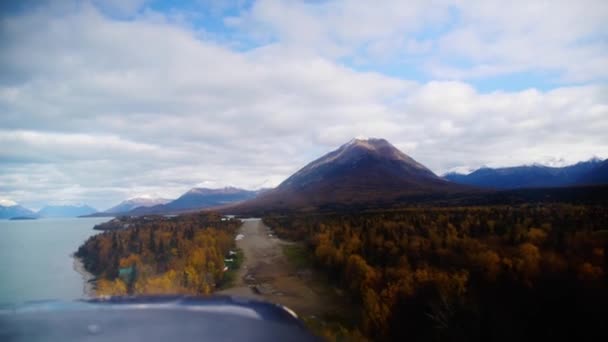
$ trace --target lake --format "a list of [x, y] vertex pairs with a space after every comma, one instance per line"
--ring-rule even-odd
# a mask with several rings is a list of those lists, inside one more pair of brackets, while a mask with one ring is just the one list
[[0, 220], [0, 303], [16, 303], [32, 300], [55, 299], [75, 299], [84, 297], [83, 288], [84, 283], [81, 275], [74, 270], [72, 255], [87, 238], [101, 232], [92, 230], [94, 225], [109, 220], [109, 218], [54, 218], [52, 219], [26, 220], [18, 221]]

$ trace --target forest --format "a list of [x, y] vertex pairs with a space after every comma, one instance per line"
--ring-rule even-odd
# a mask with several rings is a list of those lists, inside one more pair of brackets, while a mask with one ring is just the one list
[[608, 340], [608, 211], [605, 206], [556, 204], [530, 204], [513, 206], [414, 208], [352, 213], [298, 214], [265, 217], [264, 221], [281, 237], [304, 242], [317, 268], [337, 287], [346, 290], [348, 299], [358, 308], [354, 334], [378, 341], [461, 341], [582, 340]]
[[240, 224], [240, 220], [223, 218], [221, 215], [212, 213], [182, 214], [174, 217], [148, 216], [121, 220], [127, 228], [106, 231], [90, 238], [78, 249], [75, 256], [82, 259], [86, 269], [97, 277], [96, 286], [96, 294], [102, 295], [149, 294], [208, 294], [222, 284], [231, 250], [234, 246], [234, 237]]

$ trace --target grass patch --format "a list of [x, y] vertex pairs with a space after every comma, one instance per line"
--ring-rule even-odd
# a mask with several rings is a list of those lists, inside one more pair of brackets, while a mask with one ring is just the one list
[[303, 246], [298, 244], [294, 244], [290, 245], [282, 245], [283, 252], [289, 262], [298, 269], [303, 269], [312, 268], [312, 264], [313, 265], [311, 252]]
[[224, 272], [222, 280], [218, 286], [218, 290], [226, 289], [232, 287], [236, 279], [238, 271], [245, 259], [244, 254], [242, 250], [237, 248], [236, 250], [236, 254], [232, 256], [233, 262], [225, 262], [229, 269], [225, 272]]

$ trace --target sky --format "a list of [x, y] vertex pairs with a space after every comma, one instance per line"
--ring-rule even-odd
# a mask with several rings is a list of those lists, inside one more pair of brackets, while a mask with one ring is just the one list
[[212, 187], [235, 186], [250, 189], [275, 186], [309, 162], [358, 136], [382, 137], [436, 173], [536, 163], [559, 166], [608, 155], [608, 0], [557, 1], [429, 0], [344, 1], [220, 0], [183, 1], [135, 0], [76, 1], [1, 2], [0, 9], [0, 203], [16, 202], [35, 209], [47, 204], [88, 204], [103, 210], [127, 198], [143, 195], [173, 198], [195, 186]]

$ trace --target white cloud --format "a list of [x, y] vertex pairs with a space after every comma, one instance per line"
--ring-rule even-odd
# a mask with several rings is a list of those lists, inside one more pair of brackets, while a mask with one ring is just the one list
[[0, 198], [0, 206], [8, 207], [17, 205], [17, 203], [9, 199]]
[[138, 13], [144, 6], [147, 1], [145, 0], [93, 0], [94, 3], [100, 8], [111, 13], [111, 14], [120, 16], [125, 17], [129, 17], [134, 15]]
[[[477, 78], [516, 72], [536, 71], [556, 73], [562, 82], [579, 82], [591, 80], [605, 80], [608, 76], [608, 61], [606, 57], [608, 46], [606, 42], [607, 35], [608, 3], [601, 1], [554, 1], [546, 2], [512, 1], [507, 3], [490, 1], [463, 1], [459, 7], [462, 22], [457, 28], [441, 37], [438, 43], [441, 59], [438, 65], [431, 66], [431, 71], [437, 77], [470, 78]], [[450, 58], [463, 58], [470, 63], [471, 67], [462, 67], [449, 65]]]
[[499, 91], [487, 94], [479, 93], [466, 84], [458, 82], [430, 82], [409, 96], [405, 104], [406, 112], [418, 118], [416, 129], [418, 136], [410, 135], [409, 140], [428, 142], [417, 145], [415, 153], [420, 154], [433, 169], [440, 172], [458, 167], [509, 166], [547, 160], [549, 156], [562, 159], [568, 163], [589, 159], [596, 154], [606, 158], [608, 150], [608, 141], [601, 132], [608, 128], [608, 109], [605, 104], [608, 100], [608, 87], [601, 86], [566, 87], [544, 92], [532, 89], [516, 92], [505, 92]]
[[370, 53], [376, 57], [395, 53], [392, 47], [397, 47], [407, 42], [406, 35], [421, 29], [424, 25], [437, 23], [446, 18], [448, 14], [448, 1], [436, 1], [432, 7], [425, 1], [389, 1], [375, 2], [354, 0], [343, 1], [298, 2], [279, 0], [261, 0], [254, 3], [249, 11], [236, 20], [232, 18], [230, 21], [233, 25], [254, 33], [253, 37], [269, 40], [277, 40], [289, 46], [306, 50], [312, 50], [323, 55], [332, 57], [349, 56], [356, 52]]
[[[465, 168], [483, 165], [509, 165], [554, 159], [573, 162], [595, 156], [608, 157], [608, 87], [594, 84], [543, 91], [531, 89], [516, 92], [498, 91], [483, 94], [466, 82], [416, 82], [348, 68], [327, 57], [334, 53], [341, 54], [361, 42], [384, 42], [427, 21], [442, 20], [441, 16], [419, 17], [418, 6], [403, 13], [396, 7], [384, 23], [381, 11], [362, 4], [350, 6], [328, 3], [336, 14], [345, 9], [362, 23], [369, 11], [374, 20], [367, 25], [355, 25], [345, 19], [327, 27], [337, 14], [322, 15], [321, 33], [313, 32], [300, 43], [298, 33], [319, 18], [307, 12], [317, 9], [316, 5], [263, 2], [253, 7], [249, 20], [277, 15], [271, 7], [278, 4], [294, 22], [280, 23], [293, 31], [281, 37], [298, 46], [307, 40], [323, 48], [327, 43], [332, 53], [316, 53], [280, 41], [240, 53], [218, 44], [186, 26], [168, 21], [162, 13], [149, 13], [127, 21], [110, 20], [92, 6], [82, 6], [63, 13], [60, 19], [42, 9], [17, 18], [0, 18], [0, 147], [0, 195], [35, 207], [47, 201], [87, 202], [102, 209], [135, 195], [147, 193], [172, 198], [198, 184], [214, 187], [229, 185], [251, 188], [275, 185], [306, 163], [358, 135], [384, 137], [438, 173], [457, 167]], [[410, 48], [424, 53], [434, 45], [422, 42]], [[333, 32], [330, 41], [321, 36]]]
[[[372, 2], [364, 0], [309, 2], [297, 2], [277, 0], [262, 0], [254, 3], [251, 9], [239, 18], [230, 20], [233, 26], [240, 27], [262, 41], [276, 41], [299, 51], [313, 51], [332, 58], [349, 57], [361, 63], [374, 65], [391, 61], [399, 65], [423, 69], [432, 77], [447, 79], [476, 79], [515, 73], [542, 72], [553, 76], [557, 82], [566, 83], [608, 79], [608, 35], [608, 2], [602, 0], [562, 1], [464, 1], [456, 0], [434, 1], [432, 5], [425, 1], [392, 1]], [[409, 58], [424, 55], [426, 63], [414, 66], [408, 64]]]

